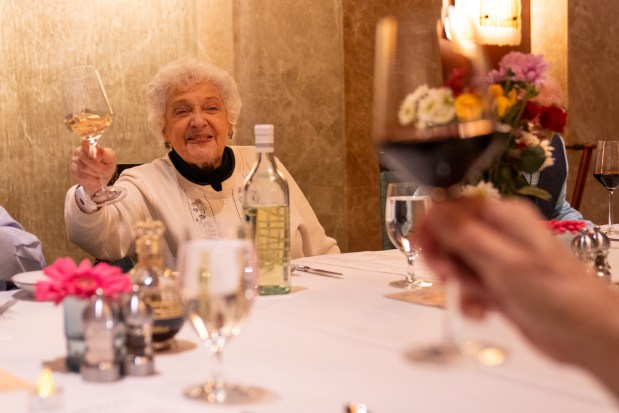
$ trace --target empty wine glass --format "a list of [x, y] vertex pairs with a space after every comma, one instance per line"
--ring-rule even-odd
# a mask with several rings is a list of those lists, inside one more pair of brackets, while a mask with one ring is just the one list
[[[494, 115], [487, 91], [487, 68], [482, 50], [475, 40], [475, 27], [465, 14], [453, 8], [448, 8], [443, 21], [433, 22], [392, 17], [381, 19], [377, 25], [375, 59], [373, 114], [373, 137], [387, 167], [399, 173], [403, 178], [415, 181], [431, 189], [433, 202], [440, 201], [449, 202], [461, 193], [460, 187], [466, 180], [483, 171], [502, 147], [505, 137], [496, 133]], [[442, 342], [409, 351], [409, 357], [415, 360], [448, 363], [470, 353], [459, 345], [464, 341], [453, 332], [453, 312], [458, 308], [457, 295], [449, 280], [444, 287], [446, 303], [444, 336]], [[467, 349], [477, 348], [481, 353], [488, 346], [480, 342], [478, 346], [467, 346]]]
[[190, 398], [218, 404], [241, 404], [255, 401], [265, 396], [265, 391], [257, 387], [245, 386], [225, 381], [222, 370], [222, 351], [228, 341], [240, 333], [252, 307], [256, 293], [255, 266], [253, 248], [250, 241], [243, 239], [199, 239], [185, 242], [179, 250], [179, 271], [181, 279], [181, 289], [187, 318], [212, 355], [214, 365], [211, 376], [206, 383], [188, 388], [184, 394]]
[[405, 279], [391, 282], [389, 285], [394, 287], [410, 289], [429, 287], [433, 285], [432, 280], [415, 277], [414, 267], [415, 261], [420, 252], [415, 233], [418, 222], [425, 214], [430, 204], [430, 196], [416, 196], [417, 183], [408, 182], [400, 182], [398, 183], [390, 183], [387, 188], [385, 214], [385, 224], [388, 235], [391, 241], [406, 257], [408, 265]]
[[[97, 142], [112, 122], [113, 112], [98, 72], [93, 66], [80, 66], [71, 68], [62, 72], [60, 76], [65, 126], [74, 134], [83, 140], [88, 141], [90, 145], [90, 152], [95, 158]], [[114, 187], [108, 187], [100, 176], [101, 189], [92, 196], [93, 201], [101, 206], [120, 200], [126, 194], [122, 188]]]
[[619, 141], [599, 141], [597, 145], [597, 149], [593, 176], [607, 189], [609, 195], [608, 206], [608, 227], [605, 232], [610, 235], [617, 233], [613, 226], [613, 197], [614, 191], [619, 185]]

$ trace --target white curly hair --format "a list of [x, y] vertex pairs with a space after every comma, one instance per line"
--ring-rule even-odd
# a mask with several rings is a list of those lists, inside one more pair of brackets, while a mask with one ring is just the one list
[[207, 82], [212, 83], [220, 93], [227, 112], [227, 118], [233, 133], [239, 117], [242, 104], [237, 84], [227, 72], [212, 63], [203, 63], [192, 57], [184, 57], [169, 63], [160, 70], [146, 88], [146, 94], [148, 106], [148, 125], [153, 133], [165, 141], [163, 133], [165, 122], [166, 103], [171, 93], [178, 91], [182, 92], [192, 88], [196, 83]]

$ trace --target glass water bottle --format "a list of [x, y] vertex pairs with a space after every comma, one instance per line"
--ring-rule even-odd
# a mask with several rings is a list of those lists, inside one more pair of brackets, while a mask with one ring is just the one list
[[256, 125], [255, 130], [257, 159], [244, 184], [244, 195], [243, 199], [245, 220], [250, 224], [254, 238], [258, 269], [258, 291], [260, 295], [285, 294], [290, 292], [290, 229], [289, 206], [289, 187], [283, 175], [278, 171], [273, 151], [274, 133], [273, 125]]

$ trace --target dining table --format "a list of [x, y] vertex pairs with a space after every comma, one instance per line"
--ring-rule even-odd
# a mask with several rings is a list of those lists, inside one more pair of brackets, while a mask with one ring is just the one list
[[[63, 325], [63, 306], [48, 302], [38, 302], [20, 290], [0, 292], [0, 305], [14, 297], [18, 300], [0, 316], [0, 413], [34, 412], [31, 400], [36, 394], [29, 385], [16, 389], [6, 384], [18, 380], [33, 386], [45, 365], [51, 367], [60, 402], [52, 411], [71, 413], [235, 412], [240, 413], [343, 412], [366, 409], [373, 413], [416, 412], [464, 412], [487, 413], [534, 412], [589, 413], [618, 411], [617, 402], [605, 388], [586, 372], [574, 366], [558, 363], [537, 350], [520, 333], [498, 314], [491, 314], [489, 319], [475, 327], [505, 350], [506, 358], [502, 364], [490, 366], [465, 357], [451, 363], [420, 362], [410, 359], [411, 350], [438, 342], [444, 338], [445, 309], [435, 305], [421, 304], [398, 298], [404, 290], [388, 286], [389, 282], [404, 277], [407, 265], [404, 255], [396, 249], [316, 256], [293, 260], [296, 264], [341, 273], [341, 277], [330, 277], [308, 272], [293, 272], [291, 293], [284, 295], [258, 296], [241, 333], [228, 342], [223, 351], [223, 374], [229, 381], [263, 389], [263, 397], [255, 403], [240, 405], [215, 405], [189, 399], [182, 394], [187, 387], [207, 381], [213, 360], [188, 321], [180, 330], [174, 349], [155, 355], [155, 374], [144, 377], [126, 377], [111, 383], [85, 382], [78, 373], [68, 373], [62, 368], [66, 347]], [[613, 241], [609, 255], [613, 281], [619, 280], [619, 245]], [[421, 257], [416, 267], [421, 275], [430, 271]], [[461, 321], [459, 329], [466, 329], [468, 321]]]

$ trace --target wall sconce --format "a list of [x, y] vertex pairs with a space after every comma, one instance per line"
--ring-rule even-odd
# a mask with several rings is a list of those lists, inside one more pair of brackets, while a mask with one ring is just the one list
[[521, 40], [521, 0], [456, 0], [456, 7], [464, 7], [475, 23], [476, 21], [478, 32], [478, 38], [481, 44], [505, 46], [515, 46], [520, 44]]

